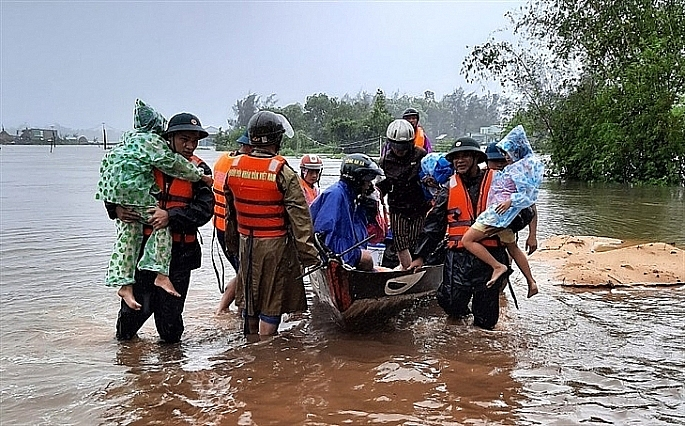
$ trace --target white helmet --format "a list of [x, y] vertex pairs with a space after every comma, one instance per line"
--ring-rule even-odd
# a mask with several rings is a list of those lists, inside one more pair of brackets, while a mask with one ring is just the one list
[[412, 125], [407, 120], [403, 119], [395, 119], [387, 128], [386, 136], [389, 141], [394, 142], [404, 143], [413, 142], [415, 135], [414, 129]]

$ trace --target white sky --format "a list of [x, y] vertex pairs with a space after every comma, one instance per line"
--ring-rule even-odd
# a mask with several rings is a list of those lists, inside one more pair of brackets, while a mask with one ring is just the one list
[[337, 97], [362, 91], [373, 93], [380, 87], [389, 97], [396, 92], [420, 97], [426, 89], [434, 91], [438, 99], [460, 86], [471, 92], [480, 90], [475, 86], [467, 86], [459, 71], [470, 47], [485, 42], [492, 33], [505, 25], [504, 12], [522, 6], [524, 1], [355, 2], [217, 1], [50, 1], [0, 0], [0, 120], [5, 127], [60, 125], [73, 128], [91, 128], [102, 124], [125, 130], [131, 126], [134, 98], [141, 98], [168, 117], [183, 110], [198, 115], [204, 125], [225, 126], [236, 100], [254, 92], [264, 97], [276, 93], [279, 107], [296, 102], [304, 103], [307, 96], [320, 92]]

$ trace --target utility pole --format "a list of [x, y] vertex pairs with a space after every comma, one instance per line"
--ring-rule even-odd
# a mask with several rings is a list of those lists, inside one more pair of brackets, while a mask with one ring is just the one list
[[103, 121], [102, 125], [103, 135], [103, 149], [106, 150], [107, 150], [107, 140], [106, 133], [105, 124]]
[[56, 137], [55, 126], [53, 125], [51, 125], [51, 129], [50, 146], [50, 153], [52, 153], [54, 148], [56, 144]]

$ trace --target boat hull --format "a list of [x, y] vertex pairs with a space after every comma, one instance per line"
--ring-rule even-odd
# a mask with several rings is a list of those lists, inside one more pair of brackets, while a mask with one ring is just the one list
[[442, 281], [443, 273], [443, 265], [425, 266], [414, 272], [400, 271], [369, 272], [354, 270], [348, 270], [335, 262], [331, 262], [328, 266], [312, 273], [310, 279], [312, 287], [320, 302], [329, 307], [335, 320], [343, 325], [372, 318], [379, 319], [387, 319], [410, 305], [416, 300], [433, 296]]

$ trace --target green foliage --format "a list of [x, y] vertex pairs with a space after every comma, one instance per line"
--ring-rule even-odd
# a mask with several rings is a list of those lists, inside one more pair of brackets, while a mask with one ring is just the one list
[[258, 111], [264, 109], [272, 109], [276, 102], [276, 97], [273, 93], [264, 100], [263, 100], [257, 94], [251, 93], [244, 98], [237, 100], [235, 105], [232, 107], [233, 111], [237, 118], [234, 120], [228, 120], [229, 125], [233, 127], [247, 127], [250, 118]]
[[239, 145], [236, 141], [239, 137], [245, 133], [246, 129], [245, 127], [236, 127], [229, 130], [222, 130], [221, 128], [214, 138], [215, 144], [215, 149], [218, 151], [230, 151], [239, 149]]
[[[389, 99], [380, 88], [375, 94], [361, 92], [353, 97], [348, 95], [338, 98], [321, 93], [308, 96], [304, 104], [296, 103], [281, 107], [274, 107], [274, 95], [269, 96], [264, 102], [256, 93], [237, 101], [233, 109], [237, 119], [228, 120], [232, 130], [220, 132], [217, 136], [217, 149], [224, 150], [236, 149], [235, 139], [241, 135], [251, 116], [259, 109], [267, 109], [285, 115], [295, 130], [293, 139], [285, 138], [280, 151], [285, 154], [297, 154], [313, 152], [334, 154], [360, 152], [379, 156], [381, 146], [385, 140], [385, 134], [388, 124], [408, 107], [413, 107], [421, 111], [420, 123], [431, 139], [435, 151], [447, 151], [456, 138], [467, 134], [478, 133], [480, 127], [501, 123], [501, 113], [508, 107], [508, 100], [498, 95], [489, 95], [481, 97], [459, 88], [437, 101], [433, 92], [427, 90], [422, 98], [396, 94]], [[443, 134], [441, 143], [435, 138]]]
[[498, 79], [505, 88], [514, 89], [520, 94], [519, 110], [510, 121], [528, 121], [527, 131], [540, 137], [542, 147], [550, 154], [554, 170], [572, 179], [654, 184], [675, 184], [683, 182], [685, 166], [685, 121], [681, 97], [685, 90], [685, 0], [627, 0], [619, 2], [612, 0], [531, 0], [519, 16], [510, 15], [520, 44], [491, 40], [474, 48], [463, 66], [468, 79]]

